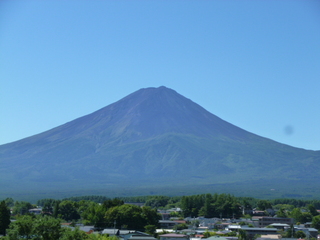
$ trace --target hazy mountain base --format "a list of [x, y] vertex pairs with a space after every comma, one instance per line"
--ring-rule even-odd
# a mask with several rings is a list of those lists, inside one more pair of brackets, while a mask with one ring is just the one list
[[111, 198], [115, 197], [138, 196], [156, 195], [177, 196], [184, 196], [196, 194], [211, 193], [228, 193], [240, 197], [252, 197], [262, 199], [291, 198], [304, 199], [320, 199], [319, 184], [312, 182], [306, 185], [295, 180], [289, 180], [285, 181], [280, 179], [270, 180], [261, 180], [252, 182], [236, 183], [217, 183], [196, 185], [192, 183], [192, 178], [183, 183], [171, 182], [167, 182], [160, 185], [155, 185], [151, 182], [140, 185], [134, 181], [109, 184], [98, 182], [94, 185], [83, 183], [65, 184], [45, 184], [35, 183], [34, 185], [26, 187], [23, 183], [11, 189], [6, 189], [2, 183], [0, 187], [2, 190], [0, 194], [0, 199], [4, 199], [8, 197], [12, 197], [16, 200], [21, 200], [33, 202], [39, 199], [48, 198], [60, 199], [74, 196], [97, 195], [107, 196]]

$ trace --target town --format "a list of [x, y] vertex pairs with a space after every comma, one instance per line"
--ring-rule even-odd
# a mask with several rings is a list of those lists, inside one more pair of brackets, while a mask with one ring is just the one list
[[228, 194], [202, 194], [198, 195], [178, 197], [156, 196], [117, 198], [112, 199], [92, 196], [73, 198], [61, 200], [43, 199], [34, 204], [22, 201], [14, 201], [11, 197], [3, 200], [0, 207], [0, 228], [3, 239], [11, 240], [16, 239], [80, 239], [139, 240], [198, 240], [202, 239], [215, 240], [247, 240], [256, 239], [260, 240], [277, 239], [295, 240], [300, 239], [320, 239], [319, 231], [320, 227], [320, 200], [307, 200], [285, 199], [265, 200], [250, 198], [238, 198]]

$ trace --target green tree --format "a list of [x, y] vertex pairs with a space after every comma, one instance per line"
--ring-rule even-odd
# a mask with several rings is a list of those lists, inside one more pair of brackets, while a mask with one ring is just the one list
[[147, 225], [144, 227], [146, 232], [147, 233], [151, 235], [155, 235], [157, 227], [156, 225]]
[[80, 219], [80, 216], [78, 212], [77, 211], [77, 203], [72, 201], [66, 200], [64, 201], [62, 201], [59, 205], [59, 212], [58, 216], [63, 219], [67, 221], [77, 220]]
[[106, 211], [103, 205], [95, 204], [97, 203], [92, 203], [92, 204], [82, 211], [81, 216], [83, 220], [84, 224], [90, 224], [94, 225], [95, 228], [102, 229], [106, 227], [107, 226], [105, 218], [104, 219]]
[[124, 225], [128, 228], [140, 230], [144, 230], [144, 226], [149, 225], [157, 225], [156, 218], [158, 222], [160, 216], [157, 214], [156, 210], [152, 209], [149, 207], [144, 207], [142, 208], [134, 205], [128, 204], [123, 204], [125, 205], [118, 206], [108, 209], [105, 215], [105, 219], [108, 227], [113, 227], [114, 223], [116, 224], [116, 228], [122, 229]]
[[148, 206], [152, 208], [156, 208], [158, 209], [160, 207], [165, 207], [167, 205], [170, 198], [166, 196], [154, 196], [150, 198], [146, 201], [145, 206]]
[[8, 238], [9, 240], [18, 239], [32, 239], [32, 236], [33, 238], [35, 232], [34, 229], [34, 224], [35, 216], [27, 215], [22, 215], [14, 222], [10, 224], [10, 228], [8, 230]]
[[284, 233], [283, 237], [288, 238], [292, 238], [293, 237], [295, 232], [293, 224], [292, 225], [291, 223], [290, 228], [287, 229]]
[[60, 239], [60, 238], [63, 234], [62, 228], [61, 225], [61, 221], [58, 219], [53, 218], [49, 216], [39, 216], [35, 219], [34, 224], [34, 234], [40, 238], [40, 239], [49, 240], [55, 240]]
[[302, 215], [300, 223], [301, 222], [302, 223], [311, 222], [313, 217], [311, 213], [309, 212], [303, 212]]
[[183, 223], [175, 225], [173, 229], [176, 230], [181, 230], [189, 228], [187, 227], [189, 226], [185, 223]]
[[156, 209], [151, 209], [153, 208], [145, 206], [141, 208], [142, 212], [141, 214], [146, 223], [146, 225], [151, 225], [158, 226], [159, 222], [160, 219], [161, 221], [161, 216], [158, 214]]
[[103, 206], [105, 210], [108, 210], [110, 208], [123, 205], [124, 203], [124, 201], [119, 199], [120, 198], [116, 198], [108, 200], [107, 200], [103, 202]]
[[7, 206], [7, 205], [5, 201], [1, 201], [0, 204], [0, 234], [5, 235], [6, 235], [6, 228], [7, 230], [9, 226], [11, 221], [10, 220], [10, 210]]
[[34, 207], [31, 203], [23, 201], [19, 202], [20, 201], [16, 201], [13, 208], [13, 214], [17, 214], [22, 215], [27, 214], [29, 209], [32, 209]]
[[316, 216], [314, 216], [312, 220], [312, 227], [318, 229], [316, 230], [320, 231], [320, 215]]
[[55, 218], [57, 218], [59, 214], [59, 207], [60, 201], [55, 201], [57, 202], [54, 202], [53, 214], [51, 215]]
[[238, 235], [238, 239], [241, 240], [246, 240], [247, 239], [247, 235], [246, 231], [245, 231], [241, 229], [239, 229]]
[[14, 206], [14, 202], [13, 198], [7, 198], [4, 200], [7, 206], [9, 207], [13, 207]]
[[301, 222], [300, 221], [302, 217], [302, 213], [300, 209], [301, 208], [294, 208], [290, 213], [290, 217], [294, 219], [296, 223], [297, 222]]
[[309, 211], [309, 212], [312, 216], [316, 216], [319, 215], [319, 214], [316, 209], [314, 205], [313, 204], [309, 204], [307, 207]]
[[81, 231], [77, 226], [75, 229], [65, 228], [63, 232], [62, 237], [61, 236], [60, 240], [84, 240], [89, 239], [88, 235], [83, 231]]
[[276, 213], [277, 217], [280, 217], [284, 218], [288, 217], [285, 209], [284, 208], [280, 208]]
[[303, 231], [297, 231], [296, 233], [295, 231], [294, 237], [297, 238], [303, 239], [307, 236], [306, 235]]
[[266, 200], [259, 200], [257, 204], [257, 207], [260, 208], [258, 209], [263, 211], [267, 209], [272, 209], [272, 206], [270, 201]]
[[211, 237], [211, 233], [207, 230], [203, 233], [204, 238], [208, 238]]

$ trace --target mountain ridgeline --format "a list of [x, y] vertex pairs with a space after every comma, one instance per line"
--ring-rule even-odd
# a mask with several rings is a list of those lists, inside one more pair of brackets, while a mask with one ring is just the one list
[[45, 132], [11, 143], [0, 146], [0, 185], [3, 195], [26, 194], [31, 193], [49, 196], [56, 194], [98, 194], [111, 192], [117, 195], [163, 193], [164, 189], [170, 189], [177, 194], [183, 189], [184, 193], [189, 193], [187, 189], [208, 189], [214, 191], [216, 186], [222, 186], [227, 191], [229, 186], [245, 191], [246, 187], [253, 186], [257, 189], [271, 188], [275, 191], [282, 186], [286, 193], [297, 193], [307, 187], [310, 194], [318, 188], [317, 184], [320, 179], [320, 151], [312, 151], [291, 147], [253, 134], [231, 124], [210, 113], [200, 106], [169, 88], [161, 87], [141, 89], [106, 107]]

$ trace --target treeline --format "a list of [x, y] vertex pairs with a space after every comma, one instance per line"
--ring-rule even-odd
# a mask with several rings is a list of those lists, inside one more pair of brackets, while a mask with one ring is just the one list
[[231, 195], [227, 194], [213, 194], [215, 195], [207, 194], [201, 194], [203, 195], [186, 196], [181, 198], [181, 208], [183, 212], [183, 217], [191, 217], [204, 216], [208, 218], [216, 217], [233, 218], [238, 218], [242, 215], [241, 206], [239, 199]]
[[315, 208], [320, 209], [320, 200], [306, 200], [292, 199], [288, 199], [285, 198], [281, 199], [276, 199], [269, 201], [273, 204], [271, 205], [286, 204], [291, 205], [297, 208], [305, 207], [311, 204], [311, 206], [312, 204]]
[[125, 197], [112, 199], [104, 196], [91, 196], [73, 197], [60, 200], [52, 199], [44, 199], [38, 200], [36, 205], [23, 201], [15, 201], [11, 198], [5, 199], [6, 205], [11, 208], [13, 215], [23, 215], [28, 213], [30, 208], [42, 207], [42, 215], [49, 215], [55, 218], [59, 218], [69, 222], [74, 221], [81, 221], [86, 224], [92, 224], [98, 227], [103, 227], [108, 225], [106, 219], [106, 213], [110, 208], [124, 205], [124, 203], [143, 203], [143, 206], [153, 209], [160, 209], [181, 208], [182, 212], [174, 214], [178, 217], [194, 217], [203, 216], [209, 218], [216, 217], [221, 218], [237, 218], [241, 217], [244, 210], [250, 210], [254, 209], [263, 211], [269, 209], [274, 209], [277, 215], [283, 217], [293, 216], [301, 221], [310, 220], [317, 213], [316, 209], [320, 209], [320, 200], [277, 199], [271, 200], [264, 200], [247, 197], [238, 197], [228, 194], [202, 194], [198, 195], [173, 197], [165, 196], [149, 196]]

